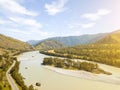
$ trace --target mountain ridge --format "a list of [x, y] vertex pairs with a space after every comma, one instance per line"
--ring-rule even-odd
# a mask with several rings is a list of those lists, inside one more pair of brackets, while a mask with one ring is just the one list
[[103, 38], [96, 42], [98, 44], [120, 44], [120, 30], [115, 30], [117, 31], [114, 31], [108, 34]]
[[73, 36], [59, 37], [55, 37], [49, 38], [42, 40], [30, 40], [26, 42], [29, 43], [31, 45], [35, 46], [44, 41], [49, 40], [53, 40], [61, 43], [66, 46], [73, 46], [82, 44], [86, 44], [93, 43], [104, 37], [107, 33], [101, 33], [97, 34], [88, 34], [77, 36]]
[[27, 50], [32, 49], [32, 46], [31, 46], [25, 42], [15, 39], [11, 37], [5, 36], [7, 35], [0, 34], [0, 48], [11, 49], [23, 50]]
[[35, 49], [40, 50], [44, 50], [57, 49], [64, 47], [66, 47], [64, 45], [59, 42], [52, 40], [48, 40], [40, 42], [38, 45], [36, 45]]

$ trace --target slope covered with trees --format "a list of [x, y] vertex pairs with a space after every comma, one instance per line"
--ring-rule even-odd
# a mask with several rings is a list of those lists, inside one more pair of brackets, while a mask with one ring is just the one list
[[120, 44], [120, 30], [116, 30], [118, 31], [115, 31], [107, 35], [107, 36], [100, 40], [95, 43], [100, 44]]
[[[28, 44], [19, 40], [11, 38], [12, 37], [8, 37], [4, 35], [0, 34], [0, 90], [11, 90], [11, 88], [7, 80], [6, 73], [8, 69], [11, 65], [13, 62], [14, 59], [15, 61], [15, 57], [14, 56], [19, 54], [25, 51], [28, 51], [33, 49], [32, 46], [31, 46]], [[22, 87], [23, 84], [25, 86], [23, 82], [21, 82], [23, 80], [19, 80], [23, 78], [18, 79], [20, 78], [18, 78], [17, 81], [19, 81]], [[15, 76], [19, 77], [19, 74], [18, 74]], [[17, 72], [18, 71], [13, 72], [16, 74]]]
[[11, 90], [11, 88], [7, 80], [6, 73], [6, 72], [13, 62], [13, 61], [15, 58], [14, 59], [14, 54], [18, 53], [18, 51], [14, 50], [8, 50], [0, 48], [0, 90]]
[[91, 61], [93, 61], [106, 64], [115, 66], [120, 67], [120, 31], [116, 31], [114, 32], [113, 32], [107, 35], [107, 36], [93, 44], [83, 45], [73, 47], [69, 47], [61, 49], [57, 49], [51, 52], [47, 51], [49, 52], [42, 52], [50, 55], [63, 56], [61, 57], [76, 58], [83, 59]]
[[36, 49], [39, 50], [43, 51], [44, 50], [48, 50], [60, 48], [64, 47], [64, 45], [56, 41], [52, 40], [47, 40], [45, 41], [44, 41], [35, 46]]
[[[16, 50], [12, 49], [12, 50], [0, 48], [0, 90], [11, 90], [11, 87], [8, 82], [6, 75], [6, 73], [9, 67], [12, 65], [14, 59], [15, 61], [16, 59], [16, 57], [15, 56], [23, 52], [24, 51], [18, 50]], [[19, 72], [19, 63], [18, 61], [11, 71], [11, 74], [12, 76], [15, 80], [18, 85], [18, 87], [19, 85], [21, 89], [19, 90], [35, 90], [33, 89], [28, 89], [33, 87], [32, 84], [29, 88], [25, 86], [27, 85], [24, 84], [23, 78]]]

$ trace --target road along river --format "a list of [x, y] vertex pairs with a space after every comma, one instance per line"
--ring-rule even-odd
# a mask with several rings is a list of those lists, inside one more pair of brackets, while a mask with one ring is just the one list
[[[48, 56], [41, 54], [37, 51], [32, 51], [34, 52], [28, 52], [21, 54], [18, 58], [18, 59], [20, 62], [20, 67], [19, 71], [25, 79], [24, 80], [26, 85], [28, 86], [32, 84], [34, 85], [37, 90], [120, 90], [120, 68], [116, 68], [111, 66], [100, 64], [100, 67], [108, 71], [113, 72], [113, 75], [109, 76], [101, 74], [102, 75], [96, 75], [83, 71], [64, 70], [51, 67], [45, 67], [41, 65], [42, 62], [44, 57], [48, 57]], [[41, 83], [41, 87], [37, 87], [35, 86], [36, 82], [40, 82]], [[72, 77], [75, 76], [77, 77]], [[106, 83], [107, 82], [109, 83]]]
[[14, 66], [16, 62], [17, 61], [14, 61], [10, 68], [7, 70], [6, 75], [8, 81], [11, 86], [12, 90], [19, 90], [19, 89], [16, 83], [12, 77], [10, 73], [10, 71]]

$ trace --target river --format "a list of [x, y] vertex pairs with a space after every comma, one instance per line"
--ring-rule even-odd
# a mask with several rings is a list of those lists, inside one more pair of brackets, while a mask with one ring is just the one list
[[[41, 65], [42, 62], [44, 57], [46, 57], [46, 55], [41, 54], [37, 51], [32, 51], [34, 52], [27, 52], [20, 55], [19, 55], [18, 59], [20, 62], [20, 66], [19, 71], [24, 78], [25, 78], [24, 80], [26, 85], [28, 86], [32, 84], [33, 85], [34, 85], [37, 90], [120, 90], [120, 85], [111, 84], [97, 81], [84, 79], [79, 78], [65, 75], [60, 74], [45, 68]], [[35, 86], [36, 82], [40, 82], [41, 83], [41, 87], [37, 87]], [[120, 69], [119, 70], [120, 72]]]

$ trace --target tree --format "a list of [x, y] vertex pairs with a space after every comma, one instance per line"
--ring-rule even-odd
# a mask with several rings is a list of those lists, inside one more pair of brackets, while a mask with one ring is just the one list
[[30, 85], [28, 89], [29, 90], [34, 90], [34, 89], [33, 85]]
[[0, 84], [0, 90], [2, 90], [2, 86]]
[[2, 55], [0, 55], [0, 60], [2, 60]]

